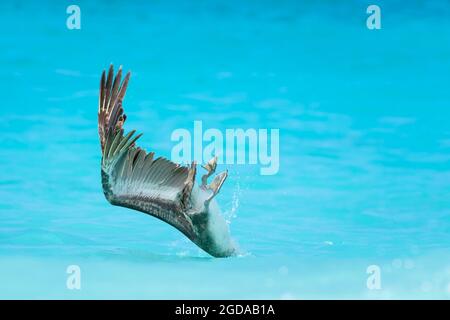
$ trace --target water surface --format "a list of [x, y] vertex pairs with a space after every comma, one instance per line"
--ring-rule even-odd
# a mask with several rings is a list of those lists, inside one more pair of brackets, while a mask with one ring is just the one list
[[[320, 298], [450, 298], [450, 89], [450, 5], [445, 1], [376, 1], [382, 9], [382, 29], [373, 31], [366, 29], [366, 1], [324, 2], [319, 5], [312, 1], [180, 1], [99, 2], [77, 1], [82, 13], [81, 31], [66, 29], [66, 3], [3, 1], [0, 6], [0, 78], [2, 94], [0, 121], [0, 298], [252, 298], [297, 299]], [[100, 72], [112, 62], [134, 72], [124, 104], [128, 117], [126, 128], [144, 132], [140, 145], [169, 158], [173, 144], [169, 137], [176, 128], [192, 129], [194, 120], [202, 120], [205, 128], [280, 128], [280, 171], [274, 176], [260, 176], [258, 166], [222, 164], [218, 170], [229, 169], [229, 178], [217, 198], [243, 254], [231, 259], [212, 259], [183, 237], [176, 229], [138, 212], [108, 205], [102, 193], [100, 181], [100, 151], [97, 129], [97, 95]], [[82, 290], [66, 289], [67, 265], [79, 265], [82, 272]], [[381, 267], [382, 290], [368, 290], [366, 269], [370, 264]]]

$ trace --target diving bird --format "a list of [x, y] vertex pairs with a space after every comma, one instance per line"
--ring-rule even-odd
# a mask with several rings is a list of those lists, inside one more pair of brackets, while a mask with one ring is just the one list
[[102, 154], [101, 165], [101, 178], [104, 195], [112, 205], [125, 207], [143, 212], [162, 220], [176, 228], [199, 247], [214, 257], [227, 257], [236, 254], [235, 246], [230, 236], [228, 226], [221, 214], [215, 198], [227, 177], [227, 171], [217, 174], [209, 185], [208, 178], [215, 173], [217, 162], [216, 156], [203, 166], [206, 172], [202, 177], [200, 186], [195, 184], [195, 180], [197, 167], [195, 161], [186, 166], [174, 163], [162, 157], [155, 158], [154, 152], [147, 152], [136, 145], [136, 141], [142, 135], [133, 130], [125, 134], [123, 128], [126, 118], [122, 104], [129, 81], [131, 73], [127, 73], [121, 82], [122, 70], [121, 66], [115, 76], [112, 64], [107, 75], [104, 70], [101, 77], [100, 86], [98, 116], [98, 127]]

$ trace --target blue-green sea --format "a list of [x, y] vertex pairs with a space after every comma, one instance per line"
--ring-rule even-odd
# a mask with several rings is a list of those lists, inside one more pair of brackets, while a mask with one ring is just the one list
[[[446, 1], [247, 1], [11, 1], [0, 2], [0, 299], [13, 299], [417, 299], [450, 299], [450, 3]], [[241, 253], [236, 257], [216, 259], [203, 252], [171, 226], [140, 212], [110, 205], [103, 195], [100, 177], [101, 156], [97, 125], [98, 91], [101, 72], [111, 64], [133, 73], [123, 105], [128, 118], [124, 128], [145, 133], [138, 144], [169, 159], [174, 145], [170, 134], [179, 127], [192, 130], [194, 121], [202, 121], [204, 128], [279, 129], [279, 171], [273, 175], [261, 175], [259, 165], [219, 164], [218, 172], [228, 168], [229, 176], [217, 199]], [[377, 4], [381, 9], [381, 30], [369, 30], [366, 25], [368, 5]], [[81, 29], [68, 29], [66, 8], [73, 3], [80, 7]], [[69, 265], [79, 266], [81, 288], [72, 290], [67, 287]], [[379, 266], [379, 288], [367, 287], [369, 265]]]

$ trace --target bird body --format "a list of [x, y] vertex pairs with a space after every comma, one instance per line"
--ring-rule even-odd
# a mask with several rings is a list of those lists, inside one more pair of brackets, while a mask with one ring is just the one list
[[102, 151], [101, 176], [104, 195], [112, 205], [121, 206], [140, 211], [160, 219], [176, 228], [203, 250], [215, 257], [226, 257], [235, 254], [236, 250], [229, 233], [228, 226], [221, 213], [215, 198], [228, 175], [226, 171], [217, 175], [211, 184], [207, 185], [207, 180], [216, 170], [217, 157], [202, 167], [208, 171], [202, 178], [201, 186], [195, 185], [196, 167], [195, 162], [188, 166], [179, 165], [161, 157], [155, 159], [153, 152], [148, 153], [134, 144], [141, 135], [136, 135], [134, 130], [125, 135], [123, 128], [126, 117], [123, 111], [122, 103], [130, 76], [129, 72], [121, 83], [122, 70], [120, 69], [115, 77], [112, 65], [107, 75], [103, 72], [100, 85], [98, 120], [100, 142]]

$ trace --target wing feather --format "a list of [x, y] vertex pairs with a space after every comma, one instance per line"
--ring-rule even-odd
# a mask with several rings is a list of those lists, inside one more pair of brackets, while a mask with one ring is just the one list
[[121, 67], [115, 77], [112, 64], [107, 75], [103, 72], [100, 83], [98, 121], [100, 141], [102, 153], [102, 175], [104, 192], [110, 202], [114, 204], [133, 208], [153, 215], [173, 225], [187, 235], [192, 237], [193, 229], [192, 222], [186, 213], [191, 205], [191, 193], [195, 178], [195, 163], [189, 167], [181, 166], [161, 157], [154, 159], [154, 152], [148, 153], [134, 144], [142, 135], [133, 130], [124, 135], [123, 125], [126, 119], [122, 105], [130, 75], [128, 72], [121, 83], [122, 71]]

